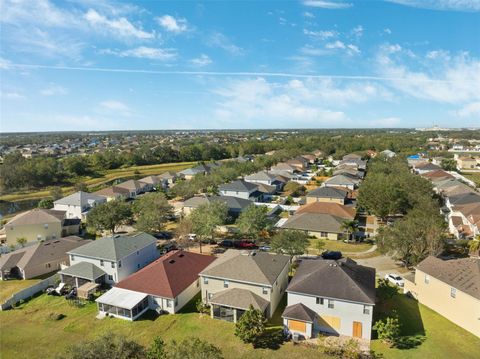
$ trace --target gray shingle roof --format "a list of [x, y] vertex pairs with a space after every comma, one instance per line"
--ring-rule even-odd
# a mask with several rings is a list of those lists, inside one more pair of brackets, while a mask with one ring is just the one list
[[92, 263], [86, 262], [79, 262], [59, 272], [59, 273], [74, 277], [77, 277], [93, 281], [107, 273]]
[[317, 316], [317, 314], [312, 310], [303, 304], [302, 303], [299, 303], [286, 307], [282, 315], [283, 318], [291, 319], [296, 320], [307, 322], [314, 322], [314, 321]]
[[219, 190], [228, 191], [249, 192], [253, 190], [257, 189], [257, 185], [253, 183], [247, 182], [243, 180], [238, 180], [228, 183], [224, 184], [220, 186], [219, 185]]
[[468, 192], [463, 194], [452, 196], [449, 197], [449, 200], [452, 205], [458, 205], [474, 203], [480, 203], [480, 194], [475, 192]]
[[105, 198], [101, 196], [91, 193], [80, 191], [72, 194], [68, 196], [62, 198], [54, 202], [54, 204], [67, 205], [76, 206], [80, 206], [89, 205], [91, 201], [104, 202]]
[[270, 285], [273, 285], [282, 271], [289, 262], [291, 257], [284, 255], [250, 251], [245, 251], [227, 250], [223, 255], [219, 256], [217, 260], [200, 273], [201, 275], [233, 280]]
[[123, 188], [130, 190], [130, 191], [135, 190], [135, 191], [141, 189], [145, 187], [145, 183], [135, 180], [129, 180], [116, 185], [116, 187]]
[[230, 307], [248, 310], [251, 304], [254, 309], [258, 309], [263, 312], [269, 306], [269, 302], [256, 294], [246, 289], [233, 288], [227, 290], [216, 293], [209, 301], [211, 303], [220, 305]]
[[470, 258], [465, 258], [450, 260], [443, 260], [432, 256], [431, 255], [417, 265], [416, 269], [417, 269], [455, 288], [460, 291], [467, 293], [475, 298], [480, 299], [480, 259]]
[[67, 253], [71, 254], [114, 261], [117, 261], [151, 244], [156, 242], [155, 237], [143, 232], [127, 235], [118, 235], [100, 238], [88, 244], [75, 249]]
[[287, 292], [291, 292], [310, 295], [314, 296], [345, 300], [362, 303], [375, 304], [375, 269], [368, 267], [359, 265], [351, 259], [339, 260], [308, 259], [302, 261], [297, 269], [295, 274], [287, 288]]
[[354, 185], [359, 183], [361, 181], [358, 178], [349, 176], [346, 174], [340, 174], [332, 177], [324, 182], [330, 185]]
[[282, 226], [282, 228], [293, 229], [317, 232], [342, 233], [344, 232], [341, 227], [341, 226], [344, 221], [342, 218], [328, 214], [320, 213], [313, 213], [306, 212], [297, 214], [289, 218]]
[[49, 209], [43, 209], [37, 208], [26, 212], [18, 214], [11, 220], [6, 225], [27, 225], [40, 224], [62, 222], [65, 216], [66, 211], [53, 210]]
[[277, 175], [269, 173], [266, 171], [259, 171], [259, 172], [246, 176], [245, 179], [255, 181], [271, 181], [275, 180], [276, 176]]
[[240, 210], [240, 211], [246, 208], [254, 203], [253, 201], [241, 198], [230, 196], [212, 196], [211, 198], [210, 196], [210, 201], [215, 202], [221, 202], [226, 203], [227, 207], [228, 205], [229, 210]]
[[319, 187], [307, 193], [307, 197], [324, 198], [331, 198], [344, 199], [347, 195], [347, 191], [341, 189], [329, 187]]

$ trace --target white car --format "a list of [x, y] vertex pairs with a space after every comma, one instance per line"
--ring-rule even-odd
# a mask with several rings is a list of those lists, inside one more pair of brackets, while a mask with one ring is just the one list
[[397, 286], [402, 287], [404, 286], [404, 279], [398, 275], [396, 274], [394, 274], [390, 273], [392, 274], [387, 274], [385, 277], [386, 280], [393, 284]]

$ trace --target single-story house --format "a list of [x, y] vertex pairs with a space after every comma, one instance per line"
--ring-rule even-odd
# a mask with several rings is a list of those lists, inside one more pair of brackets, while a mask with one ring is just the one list
[[353, 190], [357, 187], [361, 181], [358, 177], [349, 175], [350, 174], [340, 174], [330, 178], [323, 183], [323, 186], [328, 187], [344, 187], [348, 189]]
[[328, 187], [319, 187], [307, 193], [306, 198], [306, 202], [307, 204], [315, 202], [326, 202], [337, 203], [341, 205], [344, 205], [348, 195], [348, 190], [342, 188]]
[[127, 189], [129, 192], [129, 198], [136, 198], [137, 195], [143, 193], [148, 190], [148, 186], [146, 183], [136, 180], [130, 180], [126, 181], [116, 185], [116, 187]]
[[106, 198], [107, 202], [113, 200], [119, 200], [126, 199], [130, 197], [130, 192], [128, 189], [116, 186], [112, 186], [105, 188], [95, 192], [93, 193], [95, 194]]
[[245, 180], [238, 180], [223, 184], [219, 186], [219, 192], [221, 196], [228, 196], [241, 198], [247, 200], [258, 201], [262, 201], [262, 193], [258, 191], [258, 185], [254, 183], [243, 181]]
[[346, 218], [343, 218], [329, 214], [321, 213], [314, 213], [304, 212], [302, 213], [293, 215], [292, 217], [288, 218], [286, 222], [281, 225], [280, 229], [285, 229], [300, 230], [305, 232], [309, 235], [318, 238], [332, 240], [338, 240], [342, 238], [345, 232], [342, 226]]
[[254, 204], [254, 202], [250, 200], [237, 197], [227, 196], [205, 196], [195, 196], [185, 201], [183, 205], [182, 211], [184, 215], [190, 214], [192, 210], [197, 208], [204, 204], [208, 203], [217, 202], [222, 202], [226, 204], [228, 208], [228, 213], [230, 216], [235, 218], [239, 216], [241, 212], [249, 206]]

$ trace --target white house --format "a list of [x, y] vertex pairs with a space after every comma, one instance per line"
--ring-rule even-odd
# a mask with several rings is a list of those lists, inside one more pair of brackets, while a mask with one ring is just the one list
[[156, 239], [152, 236], [142, 232], [125, 235], [116, 235], [102, 238], [68, 252], [70, 262], [70, 266], [60, 271], [62, 282], [78, 287], [87, 282], [106, 283], [111, 285], [120, 281], [159, 258], [159, 252], [156, 247]]
[[258, 187], [256, 184], [244, 181], [245, 180], [235, 180], [237, 181], [230, 182], [219, 186], [219, 191], [221, 196], [227, 196], [236, 197], [248, 200], [259, 201], [262, 197], [262, 193], [258, 191]]
[[287, 289], [287, 307], [282, 315], [286, 331], [300, 334], [307, 338], [314, 337], [320, 333], [349, 336], [369, 341], [371, 332], [373, 307], [375, 303], [375, 269], [359, 265], [351, 259], [338, 260], [304, 259], [299, 266]]
[[106, 202], [106, 198], [102, 196], [90, 193], [80, 191], [67, 196], [62, 198], [54, 202], [54, 210], [65, 211], [66, 213], [66, 218], [71, 219], [75, 218], [85, 220], [87, 214], [89, 210], [93, 208], [99, 204]]

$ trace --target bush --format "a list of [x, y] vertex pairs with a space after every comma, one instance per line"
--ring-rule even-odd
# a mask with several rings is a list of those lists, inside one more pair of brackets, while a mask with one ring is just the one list
[[396, 346], [399, 341], [400, 335], [400, 325], [398, 317], [388, 317], [384, 320], [378, 320], [372, 328], [377, 331], [378, 338], [391, 347]]
[[51, 321], [58, 321], [63, 319], [67, 316], [62, 313], [60, 313], [52, 312], [48, 314], [47, 319]]
[[196, 303], [196, 308], [199, 313], [206, 314], [210, 314], [210, 306], [206, 304], [201, 300], [203, 299], [198, 299], [198, 301]]
[[396, 286], [392, 286], [388, 280], [384, 279], [380, 279], [378, 282], [377, 291], [376, 291], [378, 298], [382, 301], [389, 299], [390, 299], [398, 293], [398, 289]]
[[243, 314], [241, 318], [237, 321], [235, 329], [235, 335], [241, 339], [245, 343], [253, 343], [264, 333], [265, 329], [265, 325], [266, 321], [261, 311], [257, 309], [254, 309], [250, 304], [250, 308]]

